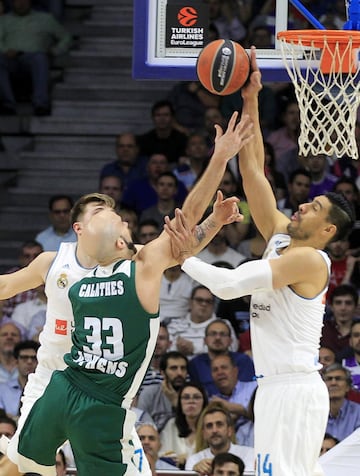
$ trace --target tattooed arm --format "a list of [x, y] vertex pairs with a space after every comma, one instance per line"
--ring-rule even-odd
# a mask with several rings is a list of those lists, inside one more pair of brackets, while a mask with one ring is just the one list
[[223, 194], [219, 190], [214, 204], [213, 211], [201, 224], [196, 226], [193, 229], [189, 228], [187, 221], [183, 213], [180, 209], [176, 209], [175, 213], [175, 217], [172, 221], [166, 216], [164, 228], [171, 239], [171, 247], [173, 256], [179, 264], [182, 264], [186, 258], [195, 255], [206, 246], [224, 225], [237, 221], [241, 221], [243, 217], [239, 212], [238, 204], [239, 199], [235, 197], [231, 197], [223, 201]]

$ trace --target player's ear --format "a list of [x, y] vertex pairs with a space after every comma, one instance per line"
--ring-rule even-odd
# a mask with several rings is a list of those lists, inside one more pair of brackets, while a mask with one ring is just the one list
[[117, 249], [121, 250], [125, 248], [126, 246], [126, 244], [123, 238], [122, 237], [118, 237], [120, 238], [117, 238], [115, 245]]
[[81, 223], [79, 222], [75, 222], [72, 226], [73, 229], [76, 234], [77, 234], [81, 231], [82, 227]]
[[328, 224], [324, 229], [323, 232], [325, 235], [326, 241], [329, 242], [331, 241], [336, 234], [337, 230], [337, 229], [336, 225], [332, 224]]

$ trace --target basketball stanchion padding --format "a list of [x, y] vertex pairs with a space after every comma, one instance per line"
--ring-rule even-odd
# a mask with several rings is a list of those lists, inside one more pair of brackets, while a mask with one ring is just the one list
[[304, 156], [321, 154], [332, 155], [339, 157], [347, 156], [354, 159], [358, 159], [358, 150], [355, 137], [355, 130], [358, 107], [360, 103], [360, 71], [358, 55], [358, 49], [360, 45], [360, 31], [340, 30], [290, 30], [277, 33], [280, 45], [283, 61], [294, 87], [300, 111], [300, 121], [299, 154]]

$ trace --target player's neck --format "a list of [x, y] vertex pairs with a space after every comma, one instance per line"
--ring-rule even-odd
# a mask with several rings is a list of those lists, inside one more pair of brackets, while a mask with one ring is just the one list
[[76, 256], [78, 261], [82, 267], [87, 268], [94, 268], [97, 264], [96, 260], [95, 260], [85, 253], [80, 245], [78, 244], [76, 252]]

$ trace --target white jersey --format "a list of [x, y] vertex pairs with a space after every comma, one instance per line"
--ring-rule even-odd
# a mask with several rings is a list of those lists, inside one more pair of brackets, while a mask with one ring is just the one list
[[41, 345], [38, 351], [38, 365], [46, 368], [50, 370], [61, 370], [65, 369], [66, 365], [63, 359], [65, 353], [69, 352], [72, 344], [71, 339], [71, 332], [73, 325], [73, 313], [71, 304], [68, 295], [68, 291], [71, 286], [88, 274], [90, 270], [81, 266], [77, 260], [76, 255], [76, 250], [77, 242], [72, 243], [62, 243], [50, 268], [45, 280], [45, 290], [48, 300], [45, 326], [39, 336], [39, 340]]
[[[298, 295], [288, 286], [280, 289], [269, 291], [257, 291], [252, 294], [250, 313], [250, 320], [251, 338], [256, 375], [265, 377], [280, 374], [298, 372], [312, 372], [322, 368], [318, 361], [318, 353], [324, 312], [327, 287], [315, 298], [308, 299]], [[263, 259], [275, 259], [279, 257], [277, 250], [288, 246], [290, 242], [290, 236], [281, 234], [277, 234], [271, 238], [264, 253]], [[326, 262], [330, 277], [330, 261], [327, 255], [322, 251], [318, 250]]]

